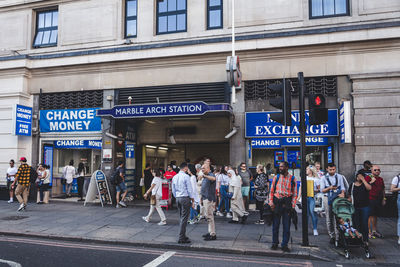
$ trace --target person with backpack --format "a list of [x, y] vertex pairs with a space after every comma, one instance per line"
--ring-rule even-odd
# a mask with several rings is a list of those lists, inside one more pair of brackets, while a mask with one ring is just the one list
[[322, 178], [320, 187], [322, 192], [326, 195], [324, 195], [324, 204], [326, 216], [326, 221], [328, 233], [330, 237], [330, 243], [333, 244], [338, 240], [338, 232], [335, 226], [335, 222], [334, 217], [332, 210], [332, 206], [333, 200], [343, 193], [343, 197], [346, 191], [345, 181], [345, 177], [343, 175], [336, 173], [336, 165], [333, 163], [329, 163], [327, 169], [327, 174]]
[[[124, 163], [123, 161], [119, 161], [117, 167], [114, 172], [112, 181], [113, 183], [116, 187], [116, 200], [117, 204], [115, 208], [126, 207], [124, 200], [127, 194], [127, 188], [125, 182], [125, 174]], [[122, 192], [122, 196], [121, 196], [121, 192]], [[120, 199], [120, 195], [121, 197], [121, 201]]]
[[270, 190], [269, 199], [270, 206], [273, 212], [273, 225], [272, 229], [273, 239], [271, 249], [275, 251], [278, 247], [279, 239], [279, 228], [281, 220], [283, 225], [283, 237], [281, 245], [281, 249], [285, 252], [290, 252], [288, 247], [288, 243], [290, 238], [290, 230], [291, 218], [292, 210], [295, 208], [297, 196], [297, 190], [296, 181], [295, 177], [288, 172], [289, 166], [289, 162], [284, 161], [279, 164], [279, 173], [273, 178], [272, 185]]
[[[31, 180], [35, 179], [36, 180], [37, 176], [36, 172], [34, 169], [32, 173], [32, 167], [27, 164], [27, 160], [25, 157], [21, 157], [20, 160], [21, 165], [18, 169], [17, 173], [16, 173], [14, 182], [12, 183], [12, 187], [14, 190], [16, 183], [17, 185], [15, 190], [15, 194], [17, 199], [20, 204], [18, 211], [22, 211], [26, 209], [27, 204], [28, 200], [30, 184], [31, 184]], [[33, 172], [35, 172], [36, 174], [36, 178], [34, 178], [34, 176]]]
[[399, 198], [400, 190], [400, 174], [399, 174], [392, 179], [391, 187], [391, 191], [392, 193], [397, 195], [397, 200], [398, 216], [397, 227], [398, 243], [400, 246], [400, 196]]

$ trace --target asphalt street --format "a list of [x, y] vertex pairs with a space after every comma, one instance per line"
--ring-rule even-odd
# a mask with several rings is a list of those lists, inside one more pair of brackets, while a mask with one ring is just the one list
[[208, 253], [192, 251], [170, 251], [129, 246], [112, 245], [108, 245], [80, 242], [74, 242], [54, 240], [19, 237], [10, 237], [0, 236], [0, 267], [7, 266], [18, 267], [55, 266], [59, 267], [82, 266], [116, 266], [120, 267], [127, 266], [146, 266], [144, 267], [167, 266], [221, 266], [223, 267], [268, 266], [307, 267], [318, 266], [328, 267], [332, 266], [337, 267], [352, 266], [346, 264], [340, 263], [294, 259], [261, 257], [232, 254]]

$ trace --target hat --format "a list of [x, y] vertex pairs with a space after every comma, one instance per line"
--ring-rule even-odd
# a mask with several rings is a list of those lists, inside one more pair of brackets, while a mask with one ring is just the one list
[[24, 157], [22, 157], [21, 156], [20, 161], [25, 162], [28, 160]]

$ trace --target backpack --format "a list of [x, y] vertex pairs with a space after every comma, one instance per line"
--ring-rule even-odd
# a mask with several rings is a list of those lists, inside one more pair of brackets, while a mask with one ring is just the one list
[[117, 167], [113, 174], [111, 178], [111, 182], [112, 184], [117, 186], [118, 185], [122, 182], [122, 179], [120, 175], [120, 167]]
[[35, 183], [38, 177], [38, 174], [36, 170], [32, 167], [30, 167], [30, 183]]

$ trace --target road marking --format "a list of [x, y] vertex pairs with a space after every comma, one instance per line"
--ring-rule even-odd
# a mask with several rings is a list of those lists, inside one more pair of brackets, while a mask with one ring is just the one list
[[164, 262], [171, 257], [177, 252], [173, 251], [168, 251], [166, 252], [152, 261], [142, 267], [156, 267], [160, 265], [160, 264]]
[[343, 267], [343, 265], [341, 265], [337, 264], [336, 267]]
[[22, 265], [16, 262], [5, 260], [0, 259], [0, 263], [4, 263], [9, 265], [11, 267], [22, 267]]

